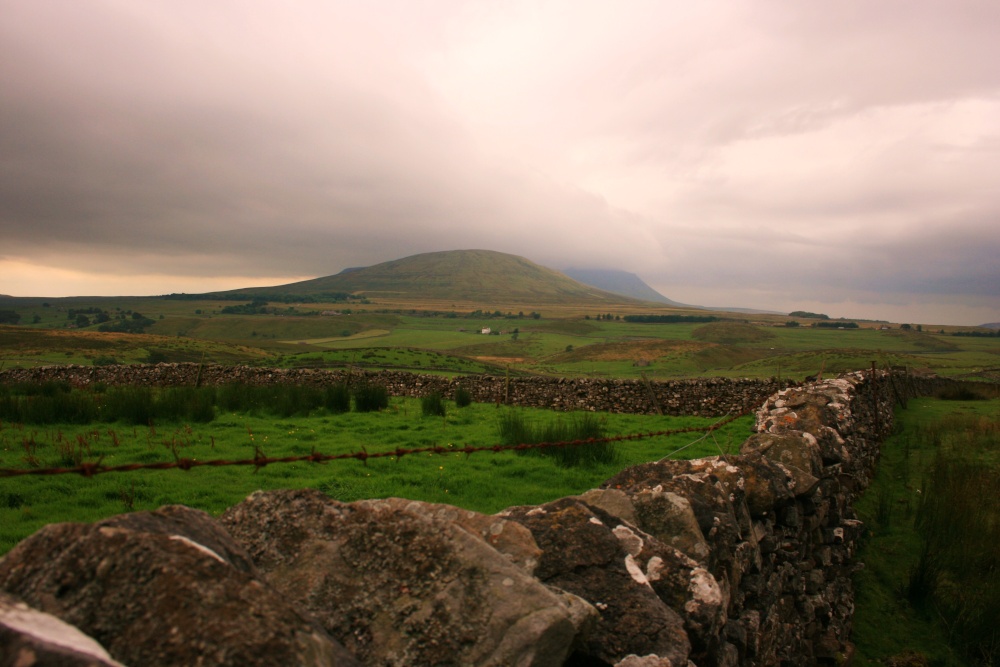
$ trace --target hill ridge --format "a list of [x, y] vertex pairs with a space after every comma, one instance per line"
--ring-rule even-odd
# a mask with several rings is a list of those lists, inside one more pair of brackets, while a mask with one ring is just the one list
[[639, 302], [643, 300], [617, 294], [579, 282], [553, 269], [539, 265], [521, 256], [484, 249], [467, 249], [422, 253], [361, 268], [352, 268], [333, 275], [278, 286], [253, 288], [231, 291], [251, 295], [277, 292], [302, 295], [341, 292], [374, 298], [381, 296], [411, 297], [469, 302], [522, 302], [536, 304], [572, 302], [608, 303]]

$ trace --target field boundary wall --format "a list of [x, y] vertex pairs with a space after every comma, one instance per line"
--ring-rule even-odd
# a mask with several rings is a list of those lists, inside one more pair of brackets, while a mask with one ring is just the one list
[[0, 383], [63, 381], [79, 388], [100, 384], [115, 385], [176, 386], [187, 385], [216, 386], [234, 383], [262, 386], [273, 384], [325, 385], [371, 383], [385, 386], [392, 396], [420, 397], [436, 391], [450, 399], [458, 387], [466, 387], [475, 402], [496, 403], [570, 411], [583, 410], [620, 413], [713, 416], [742, 413], [755, 409], [769, 395], [781, 389], [799, 384], [791, 380], [710, 378], [667, 380], [512, 377], [489, 375], [450, 377], [390, 371], [303, 369], [282, 369], [241, 366], [205, 365], [194, 363], [163, 363], [153, 365], [67, 366], [48, 366], [0, 371]]
[[[162, 636], [126, 636], [134, 628], [154, 627], [180, 597], [223, 599], [226, 577], [240, 582], [227, 609], [234, 629], [258, 621], [263, 603], [238, 613], [251, 579], [256, 593], [276, 592], [269, 610], [292, 604], [299, 634], [309, 637], [308, 655], [348, 653], [356, 658], [314, 664], [602, 665], [628, 667], [844, 664], [850, 660], [854, 558], [865, 528], [853, 506], [872, 478], [884, 438], [892, 433], [895, 403], [934, 389], [938, 383], [875, 369], [793, 386], [738, 380], [651, 383], [659, 402], [676, 393], [716, 390], [713, 403], [703, 394], [686, 404], [707, 415], [742, 409], [757, 390], [767, 393], [757, 402], [755, 431], [736, 456], [652, 462], [629, 468], [589, 492], [535, 507], [513, 507], [489, 517], [447, 506], [392, 499], [342, 503], [310, 490], [258, 492], [217, 519], [179, 507], [117, 517], [92, 526], [48, 527], [25, 540], [0, 561], [0, 592], [98, 636], [115, 660], [155, 665]], [[250, 382], [341, 382], [337, 373], [170, 365], [114, 368], [67, 367], [3, 373], [0, 382], [63, 380], [79, 386], [112, 380], [158, 384]], [[641, 381], [544, 381], [532, 400], [560, 408], [652, 410], [647, 388]], [[398, 396], [466, 385], [480, 401], [527, 397], [505, 378], [447, 379], [387, 373], [354, 373], [351, 380], [383, 381]], [[243, 664], [258, 664], [247, 647], [259, 634], [219, 630], [220, 618], [198, 621], [192, 608], [190, 622], [177, 620], [170, 641], [220, 654], [249, 656]], [[85, 607], [88, 599], [133, 599], [140, 594], [148, 620], [114, 624], [114, 606]], [[172, 576], [163, 600], [141, 591], [157, 590], [156, 576]], [[288, 664], [306, 662], [303, 653], [281, 657]]]

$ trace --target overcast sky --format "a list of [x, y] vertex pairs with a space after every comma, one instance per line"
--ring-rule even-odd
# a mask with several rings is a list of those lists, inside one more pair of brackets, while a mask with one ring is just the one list
[[430, 251], [481, 248], [513, 253], [550, 267], [610, 268], [631, 271], [675, 301], [937, 324], [1000, 322], [1000, 4], [994, 0], [840, 0], [836, 2], [568, 0], [564, 2], [357, 0], [0, 0], [0, 293], [22, 296], [161, 294], [280, 284]]

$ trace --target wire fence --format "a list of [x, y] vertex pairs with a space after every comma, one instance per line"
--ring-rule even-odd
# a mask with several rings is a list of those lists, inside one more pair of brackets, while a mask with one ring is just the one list
[[[177, 456], [175, 451], [175, 461], [144, 463], [135, 463], [106, 466], [102, 464], [103, 458], [71, 467], [37, 468], [0, 468], [0, 478], [26, 476], [81, 475], [87, 478], [104, 473], [178, 469], [186, 471], [201, 467], [252, 466], [255, 470], [274, 464], [306, 462], [323, 463], [330, 461], [354, 459], [365, 463], [370, 459], [390, 458], [418, 454], [445, 454], [464, 453], [468, 456], [474, 453], [485, 452], [521, 451], [548, 448], [560, 448], [631, 441], [689, 433], [704, 433], [697, 441], [753, 411], [746, 411], [725, 418], [711, 425], [619, 435], [581, 440], [504, 445], [500, 444], [481, 446], [464, 445], [459, 447], [438, 445], [418, 448], [398, 448], [377, 452], [369, 452], [363, 448], [359, 451], [337, 454], [326, 454], [313, 450], [310, 454], [280, 457], [267, 457], [258, 446], [252, 458], [234, 459], [210, 459], [202, 460]], [[668, 458], [695, 443], [689, 443], [666, 456]]]

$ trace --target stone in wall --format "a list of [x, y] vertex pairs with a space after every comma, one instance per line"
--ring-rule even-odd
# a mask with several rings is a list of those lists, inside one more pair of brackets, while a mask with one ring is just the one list
[[542, 553], [535, 575], [543, 582], [583, 598], [600, 612], [599, 622], [580, 644], [573, 659], [611, 664], [633, 655], [655, 655], [673, 665], [686, 665], [691, 651], [690, 642], [681, 616], [658, 596], [648, 577], [658, 578], [666, 555], [673, 562], [674, 553], [643, 534], [600, 509], [571, 498], [564, 498], [541, 506], [513, 508], [504, 511], [501, 516], [517, 521], [530, 529]]
[[386, 387], [390, 395], [418, 397], [437, 391], [450, 399], [458, 386], [466, 387], [476, 402], [548, 408], [565, 411], [578, 410], [622, 413], [714, 416], [745, 413], [760, 405], [768, 395], [794, 382], [772, 380], [711, 378], [643, 382], [639, 380], [529, 377], [506, 377], [486, 375], [473, 375], [457, 378], [392, 371], [329, 370], [321, 369], [281, 369], [184, 363], [163, 363], [154, 365], [83, 366], [76, 365], [0, 370], [0, 383], [64, 381], [78, 387], [87, 387], [95, 384], [165, 386], [190, 385], [217, 386], [234, 383], [261, 386], [284, 384], [319, 386], [372, 382]]
[[114, 660], [101, 645], [78, 629], [49, 614], [34, 609], [15, 597], [0, 591], [0, 667], [122, 667], [121, 663]]
[[118, 517], [93, 524], [50, 524], [22, 542], [0, 560], [0, 589], [14, 595], [37, 610], [59, 618], [99, 643], [115, 660], [128, 665], [186, 665], [202, 664], [239, 666], [268, 665], [354, 665], [359, 664], [314, 621], [289, 604], [280, 594], [258, 582], [242, 549], [205, 513], [178, 506], [152, 512]]
[[[488, 540], [457, 525], [437, 507], [420, 503], [364, 501], [344, 505], [314, 490], [258, 492], [225, 513], [220, 521], [236, 539], [245, 546], [267, 584], [306, 610], [365, 665], [400, 666], [417, 665], [545, 666], [561, 664], [596, 612], [584, 602], [561, 591], [552, 591], [515, 564], [527, 550], [523, 542], [503, 555], [488, 544]], [[497, 517], [489, 521], [488, 533], [497, 535], [518, 530]]]

